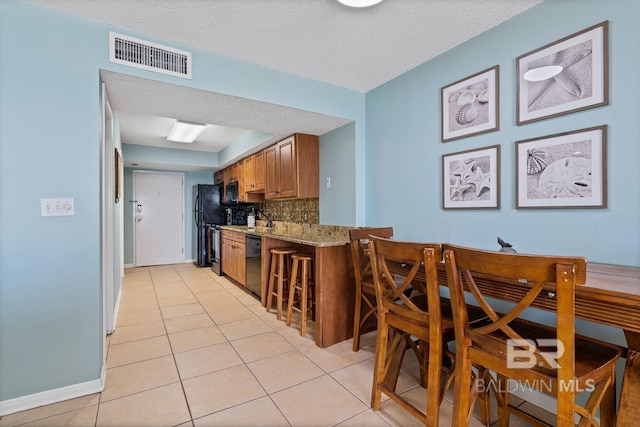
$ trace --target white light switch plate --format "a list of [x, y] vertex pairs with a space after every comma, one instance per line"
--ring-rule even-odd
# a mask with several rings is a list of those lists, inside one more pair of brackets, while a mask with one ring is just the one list
[[71, 216], [75, 215], [74, 210], [74, 198], [40, 198], [41, 206], [41, 216]]

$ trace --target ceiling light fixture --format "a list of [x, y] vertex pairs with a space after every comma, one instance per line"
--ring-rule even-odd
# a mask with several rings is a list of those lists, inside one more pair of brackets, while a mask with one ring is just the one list
[[190, 143], [194, 142], [197, 137], [203, 132], [206, 127], [206, 124], [200, 124], [185, 122], [183, 122], [176, 120], [173, 125], [166, 139], [173, 142]]
[[383, 0], [337, 0], [341, 3], [347, 6], [351, 7], [362, 8], [372, 6], [376, 4], [381, 2]]

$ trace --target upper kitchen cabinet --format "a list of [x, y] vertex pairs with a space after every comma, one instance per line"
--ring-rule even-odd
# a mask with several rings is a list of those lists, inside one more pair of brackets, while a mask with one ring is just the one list
[[214, 184], [220, 184], [220, 183], [224, 184], [224, 170], [218, 170], [218, 171], [214, 173]]
[[245, 192], [246, 190], [245, 186], [244, 171], [244, 159], [234, 164], [234, 181], [238, 181], [238, 201], [242, 202], [246, 202], [247, 200]]
[[245, 202], [259, 202], [264, 201], [265, 197], [264, 192], [264, 177], [265, 173], [264, 168], [264, 152], [261, 151], [243, 159], [244, 165], [244, 180]]
[[228, 166], [223, 170], [223, 174], [224, 182], [225, 186], [233, 182], [233, 166]]
[[319, 198], [319, 140], [318, 136], [302, 134], [295, 134], [264, 150], [265, 168], [265, 199], [293, 198]]
[[246, 182], [245, 187], [245, 191], [250, 192], [264, 192], [265, 188], [265, 172], [264, 151], [261, 151], [245, 158], [245, 178]]

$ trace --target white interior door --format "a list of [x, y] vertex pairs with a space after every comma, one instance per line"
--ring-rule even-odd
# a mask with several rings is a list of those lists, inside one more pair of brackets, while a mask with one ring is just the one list
[[133, 181], [134, 187], [134, 262], [136, 266], [142, 266], [181, 263], [184, 261], [184, 183], [183, 174], [139, 171], [134, 171]]

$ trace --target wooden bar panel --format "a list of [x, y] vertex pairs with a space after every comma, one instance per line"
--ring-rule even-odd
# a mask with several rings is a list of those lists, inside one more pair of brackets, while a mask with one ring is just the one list
[[266, 307], [267, 290], [271, 261], [270, 250], [274, 248], [287, 247], [297, 248], [301, 252], [315, 254], [316, 312], [315, 322], [316, 326], [316, 345], [323, 348], [351, 338], [353, 333], [353, 318], [355, 295], [355, 286], [351, 272], [350, 254], [347, 246], [338, 246], [316, 247], [263, 236], [262, 243], [262, 294], [261, 299], [262, 305]]
[[353, 337], [353, 318], [355, 298], [355, 285], [349, 273], [351, 267], [348, 246], [332, 246], [330, 247], [315, 247], [316, 261], [315, 275], [316, 281], [316, 344], [320, 347], [327, 347]]

